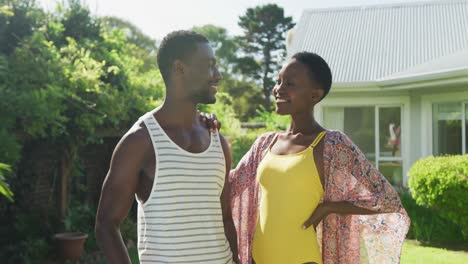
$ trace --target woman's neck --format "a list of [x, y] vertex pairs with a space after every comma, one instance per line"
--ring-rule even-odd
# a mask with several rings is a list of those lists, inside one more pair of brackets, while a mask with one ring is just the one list
[[293, 134], [301, 134], [308, 135], [315, 134], [324, 130], [325, 129], [321, 127], [319, 123], [317, 123], [313, 115], [313, 111], [309, 114], [299, 115], [291, 115], [292, 120], [290, 126], [287, 131], [288, 133]]

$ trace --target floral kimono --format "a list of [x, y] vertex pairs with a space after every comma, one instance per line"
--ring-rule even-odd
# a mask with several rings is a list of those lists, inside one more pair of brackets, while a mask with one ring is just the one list
[[[391, 185], [385, 178], [370, 162], [355, 144], [345, 135], [337, 131], [327, 131], [324, 140], [324, 191], [323, 202], [346, 201], [354, 205], [375, 211], [380, 213], [373, 215], [346, 215], [330, 214], [324, 219], [317, 228], [317, 234], [324, 264], [338, 263], [342, 264], [369, 263], [399, 263], [402, 245], [409, 228], [410, 220], [400, 201], [399, 196]], [[260, 193], [259, 185], [256, 179], [256, 171], [265, 151], [273, 139], [276, 133], [267, 133], [260, 136], [239, 163], [235, 169], [230, 172], [229, 180], [231, 189], [232, 213], [238, 236], [238, 243], [239, 259], [241, 264], [250, 264], [252, 260], [252, 242], [257, 222]]]

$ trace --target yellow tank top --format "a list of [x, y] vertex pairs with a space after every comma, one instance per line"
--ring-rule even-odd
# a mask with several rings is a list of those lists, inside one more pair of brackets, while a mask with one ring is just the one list
[[322, 260], [315, 230], [312, 226], [305, 230], [302, 229], [302, 224], [307, 220], [318, 205], [323, 194], [323, 189], [313, 155], [313, 149], [324, 136], [326, 132], [321, 132], [307, 149], [297, 153], [286, 155], [277, 155], [270, 152], [270, 147], [257, 169], [257, 177], [261, 190], [259, 217], [253, 240], [253, 258], [257, 264], [299, 264], [311, 262], [322, 264]]

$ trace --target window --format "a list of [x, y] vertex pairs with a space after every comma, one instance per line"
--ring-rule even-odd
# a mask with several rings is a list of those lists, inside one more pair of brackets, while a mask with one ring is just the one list
[[348, 135], [359, 148], [364, 152], [366, 156], [383, 175], [394, 185], [401, 185], [403, 182], [403, 157], [401, 149], [402, 144], [401, 139], [402, 130], [401, 125], [401, 106], [366, 106], [364, 107], [325, 107], [323, 113], [324, 127], [331, 129], [335, 129], [343, 132]]
[[433, 155], [455, 155], [466, 154], [468, 146], [467, 144], [468, 138], [467, 134], [468, 126], [467, 127], [468, 119], [468, 103], [458, 102], [451, 102], [447, 103], [439, 103], [433, 104]]

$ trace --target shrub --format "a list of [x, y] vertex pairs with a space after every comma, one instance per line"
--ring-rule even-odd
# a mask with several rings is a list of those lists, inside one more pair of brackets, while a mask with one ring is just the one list
[[120, 231], [123, 239], [128, 248], [130, 248], [135, 245], [136, 245], [137, 241], [137, 228], [136, 217], [133, 217], [129, 215], [122, 223], [120, 226]]
[[233, 138], [231, 146], [232, 154], [232, 168], [236, 167], [238, 163], [245, 154], [249, 150], [259, 134], [252, 132], [247, 134]]
[[260, 106], [260, 108], [257, 112], [257, 117], [252, 120], [254, 121], [261, 122], [265, 123], [267, 131], [273, 131], [286, 130], [289, 126], [291, 122], [291, 119], [289, 115], [278, 115], [275, 111], [271, 112], [266, 110], [263, 106]]
[[11, 170], [9, 166], [5, 164], [1, 163], [0, 164], [0, 194], [5, 197], [11, 202], [13, 202], [13, 194], [9, 187], [8, 183], [6, 181], [4, 176], [3, 175]]
[[463, 236], [461, 231], [461, 227], [455, 224], [451, 221], [440, 216], [435, 210], [421, 206], [416, 204], [416, 201], [412, 198], [410, 193], [405, 191], [405, 192], [399, 194], [403, 205], [407, 212], [411, 220], [411, 223], [407, 238], [411, 239], [415, 239], [422, 242], [433, 244], [454, 244], [463, 241]]
[[412, 195], [415, 199], [417, 204], [432, 208], [438, 212], [443, 217], [450, 220], [460, 226], [465, 237], [468, 238], [468, 210], [465, 209], [468, 202], [468, 155], [462, 156], [430, 157], [417, 161], [409, 171], [409, 185]]
[[216, 104], [201, 105], [197, 106], [200, 111], [208, 113], [214, 113], [219, 121], [220, 121], [222, 125], [221, 132], [224, 135], [228, 136], [235, 137], [241, 134], [240, 122], [237, 118], [232, 106], [233, 98], [225, 93], [218, 93], [216, 96], [217, 100]]
[[87, 203], [83, 203], [76, 201], [71, 204], [69, 208], [66, 216], [64, 222], [65, 231], [70, 232], [82, 232], [88, 234], [88, 237], [85, 243], [85, 249], [88, 251], [92, 251], [98, 248], [94, 231], [94, 226], [96, 213], [96, 209], [92, 206], [88, 205]]

